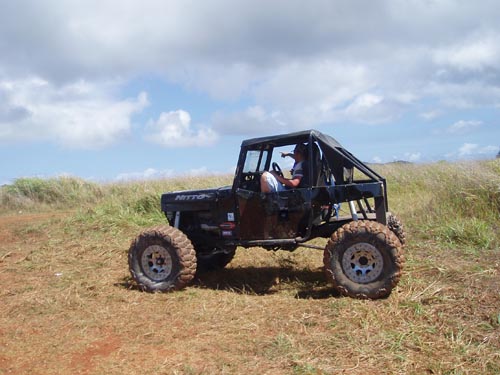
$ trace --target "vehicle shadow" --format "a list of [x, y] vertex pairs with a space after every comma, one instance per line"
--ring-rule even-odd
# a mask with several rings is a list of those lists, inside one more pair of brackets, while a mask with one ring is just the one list
[[[322, 270], [300, 270], [290, 267], [237, 267], [205, 272], [196, 276], [192, 284], [198, 288], [227, 291], [232, 293], [254, 295], [269, 295], [284, 292], [295, 292], [295, 298], [300, 299], [318, 299], [337, 298], [341, 295], [327, 283], [325, 276]], [[122, 278], [121, 282], [116, 283], [115, 286], [131, 290], [140, 291], [140, 289], [130, 276]]]
[[197, 276], [195, 280], [195, 285], [204, 288], [227, 291], [242, 294], [268, 295], [278, 293], [282, 291], [296, 291], [295, 298], [302, 299], [323, 299], [340, 296], [340, 294], [328, 285], [322, 270], [300, 270], [290, 267], [239, 267], [237, 268], [228, 268], [220, 270], [207, 272]]

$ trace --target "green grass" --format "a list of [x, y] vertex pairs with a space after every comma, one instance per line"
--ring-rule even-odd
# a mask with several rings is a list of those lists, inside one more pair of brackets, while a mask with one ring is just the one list
[[397, 164], [381, 166], [379, 172], [388, 178], [389, 201], [390, 209], [402, 217], [405, 224], [415, 230], [421, 236], [428, 238], [432, 237], [443, 245], [450, 246], [477, 247], [483, 249], [492, 249], [499, 246], [500, 226], [500, 159], [496, 160], [458, 163], [438, 163], [421, 165], [405, 164]]
[[51, 209], [71, 209], [89, 204], [96, 204], [102, 197], [103, 193], [102, 189], [99, 185], [76, 178], [70, 177], [62, 177], [53, 179], [31, 178], [22, 178], [15, 180], [13, 184], [1, 187], [0, 192], [0, 206], [4, 211], [19, 210], [28, 210], [37, 211]]
[[[500, 160], [458, 163], [410, 164], [393, 164], [376, 166], [377, 171], [388, 179], [390, 210], [398, 214], [407, 225], [424, 237], [432, 237], [444, 245], [472, 247], [491, 249], [499, 246], [500, 210]], [[174, 178], [167, 180], [106, 184], [97, 184], [70, 177], [64, 177], [52, 179], [28, 178], [17, 179], [12, 185], [0, 187], [0, 206], [3, 212], [60, 210], [79, 211], [78, 220], [102, 227], [117, 230], [124, 228], [150, 225], [164, 221], [159, 202], [162, 192], [191, 189], [200, 189], [228, 185], [232, 183], [232, 176], [223, 176]]]
[[[398, 214], [406, 226], [421, 238], [432, 239], [442, 247], [457, 246], [471, 252], [495, 249], [500, 246], [500, 159], [487, 161], [458, 163], [410, 164], [392, 164], [376, 166], [379, 173], [386, 177], [388, 182], [390, 210]], [[18, 179], [11, 185], [0, 187], [0, 207], [3, 212], [25, 211], [36, 212], [55, 210], [77, 211], [73, 219], [75, 223], [116, 233], [129, 228], [139, 228], [166, 222], [160, 207], [160, 197], [163, 192], [190, 189], [200, 189], [231, 184], [232, 176], [197, 177], [188, 177], [154, 181], [104, 184], [97, 184], [70, 177], [63, 177], [51, 179], [29, 178]]]

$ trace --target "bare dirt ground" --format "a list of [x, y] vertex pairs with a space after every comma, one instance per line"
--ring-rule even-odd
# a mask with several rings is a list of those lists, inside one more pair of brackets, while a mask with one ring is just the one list
[[149, 294], [138, 291], [129, 279], [126, 256], [130, 241], [137, 234], [132, 230], [100, 230], [73, 219], [71, 213], [0, 216], [0, 374], [241, 374], [245, 373], [284, 374], [500, 374], [500, 264], [497, 251], [468, 253], [454, 249], [440, 249], [430, 240], [410, 239], [406, 252], [407, 263], [401, 283], [388, 299], [374, 301], [363, 301], [339, 297], [324, 281], [321, 250], [301, 249], [293, 253], [267, 252], [262, 249], [238, 249], [235, 259], [225, 270], [203, 275], [186, 290], [168, 294]]

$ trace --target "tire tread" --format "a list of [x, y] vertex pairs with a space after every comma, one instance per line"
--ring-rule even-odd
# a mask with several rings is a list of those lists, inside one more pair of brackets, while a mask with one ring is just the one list
[[[386, 226], [374, 221], [353, 221], [346, 224], [333, 233], [325, 248], [323, 261], [325, 273], [327, 278], [334, 288], [339, 291], [342, 295], [362, 299], [375, 299], [388, 296], [400, 280], [405, 259], [402, 252], [402, 245], [396, 235]], [[335, 252], [343, 246], [345, 242], [354, 240], [360, 237], [375, 237], [379, 241], [386, 244], [394, 263], [394, 271], [383, 285], [367, 292], [361, 292], [355, 288], [346, 287], [345, 283], [337, 278], [331, 268], [331, 263]]]
[[[131, 243], [128, 256], [129, 269], [132, 277], [136, 282], [141, 290], [153, 292], [158, 291], [170, 291], [182, 289], [188, 285], [194, 278], [196, 271], [196, 254], [193, 246], [191, 242], [184, 233], [177, 228], [165, 225], [160, 225], [143, 230]], [[137, 252], [145, 241], [146, 243], [155, 239], [162, 239], [173, 247], [178, 257], [180, 268], [179, 272], [175, 277], [172, 283], [168, 285], [162, 285], [166, 283], [156, 283], [152, 282], [145, 276], [136, 271]]]

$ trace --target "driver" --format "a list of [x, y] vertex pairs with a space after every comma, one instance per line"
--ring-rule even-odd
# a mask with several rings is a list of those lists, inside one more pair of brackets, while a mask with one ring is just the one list
[[295, 161], [293, 168], [293, 174], [291, 179], [283, 178], [285, 177], [279, 175], [276, 171], [264, 172], [261, 177], [261, 191], [265, 193], [278, 192], [283, 191], [287, 188], [298, 188], [304, 176], [304, 161], [306, 160], [307, 148], [304, 144], [298, 143], [293, 152], [293, 157]]

